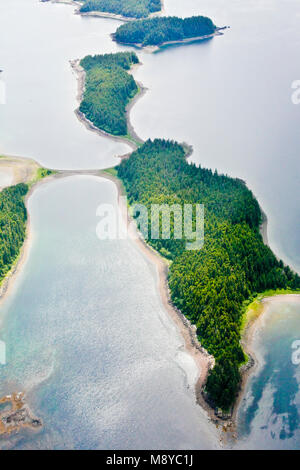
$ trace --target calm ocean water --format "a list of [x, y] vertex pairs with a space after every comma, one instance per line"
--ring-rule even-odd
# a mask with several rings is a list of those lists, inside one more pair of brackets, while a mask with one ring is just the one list
[[[26, 388], [32, 408], [45, 422], [44, 431], [38, 435], [26, 434], [14, 444], [11, 440], [2, 445], [23, 448], [125, 448], [160, 447], [184, 448], [211, 447], [217, 445], [215, 433], [195, 404], [192, 389], [186, 387], [194, 373], [192, 361], [180, 352], [181, 341], [159, 302], [155, 273], [135, 247], [127, 242], [101, 243], [95, 238], [96, 206], [107, 199], [116, 203], [115, 189], [111, 183], [91, 178], [74, 178], [40, 187], [29, 201], [35, 236], [29, 258], [9, 298], [1, 308], [2, 327], [1, 336], [8, 344], [8, 365], [0, 370], [0, 392]], [[300, 7], [296, 0], [238, 1], [232, 0], [165, 0], [166, 13], [186, 16], [200, 14], [210, 15], [217, 25], [230, 25], [231, 29], [213, 40], [186, 46], [168, 48], [156, 54], [139, 53], [143, 65], [134, 74], [150, 90], [133, 108], [132, 121], [138, 134], [144, 137], [167, 137], [193, 144], [195, 151], [191, 159], [203, 165], [245, 179], [269, 216], [269, 237], [272, 248], [299, 270], [300, 265], [299, 212], [300, 139], [299, 132], [300, 107], [291, 103], [292, 81], [299, 79]], [[76, 119], [76, 82], [67, 61], [92, 53], [113, 52], [126, 49], [112, 42], [109, 35], [118, 27], [119, 21], [75, 16], [71, 7], [29, 0], [0, 1], [0, 66], [6, 86], [6, 105], [0, 105], [0, 152], [33, 157], [45, 166], [60, 168], [104, 168], [118, 163], [116, 156], [128, 151], [128, 147], [88, 132]], [[267, 317], [272, 317], [257, 344], [265, 365], [249, 383], [240, 418], [241, 446], [299, 448], [299, 372], [290, 362], [290, 344], [294, 337], [300, 336], [299, 307], [287, 303], [271, 307]]]
[[33, 241], [28, 260], [10, 296], [1, 307], [2, 326], [1, 337], [7, 344], [7, 365], [0, 368], [0, 396], [12, 390], [26, 390], [31, 409], [44, 420], [44, 430], [37, 434], [25, 433], [21, 436], [0, 442], [0, 447], [61, 449], [65, 448], [88, 449], [178, 448], [210, 448], [217, 445], [216, 432], [195, 402], [192, 384], [195, 377], [195, 364], [182, 349], [182, 339], [163, 308], [158, 295], [156, 270], [144, 257], [132, 241], [100, 241], [96, 235], [96, 209], [100, 203], [117, 205], [117, 191], [112, 182], [93, 177], [73, 177], [47, 184], [37, 189], [29, 201], [33, 232]]

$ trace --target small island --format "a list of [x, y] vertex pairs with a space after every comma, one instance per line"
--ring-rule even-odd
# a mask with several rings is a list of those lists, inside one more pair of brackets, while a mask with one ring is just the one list
[[183, 19], [176, 17], [159, 17], [135, 21], [127, 24], [121, 25], [113, 35], [113, 39], [119, 43], [136, 46], [137, 47], [160, 46], [171, 44], [183, 43], [212, 38], [215, 34], [221, 34], [221, 28], [217, 28], [214, 24], [211, 19], [203, 16], [196, 16]]
[[154, 13], [160, 12], [162, 8], [161, 0], [85, 0], [83, 4], [79, 9], [79, 13], [84, 14], [89, 14], [95, 12], [106, 14], [110, 14], [129, 19], [145, 18]]
[[122, 53], [98, 55], [94, 56], [87, 56], [79, 62], [85, 73], [85, 88], [79, 110], [79, 118], [84, 117], [99, 129], [111, 135], [124, 137], [131, 140], [133, 135], [129, 135], [127, 119], [127, 106], [130, 102], [139, 92], [139, 88], [132, 75], [128, 73], [132, 65], [139, 64], [139, 60], [135, 53], [126, 52]]
[[9, 435], [13, 433], [19, 432], [22, 428], [28, 428], [36, 430], [42, 427], [42, 421], [32, 415], [31, 411], [25, 401], [24, 393], [20, 392], [11, 395], [7, 395], [0, 399], [0, 406], [3, 407], [4, 405], [4, 411], [0, 412], [0, 436]]

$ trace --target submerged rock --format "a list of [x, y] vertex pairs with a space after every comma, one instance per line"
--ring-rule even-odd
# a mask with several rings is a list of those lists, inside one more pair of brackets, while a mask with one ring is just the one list
[[18, 432], [23, 428], [27, 427], [33, 429], [39, 429], [42, 425], [42, 421], [34, 416], [28, 406], [25, 402], [24, 396], [25, 395], [21, 392], [10, 395], [7, 395], [0, 399], [0, 404], [8, 404], [9, 409], [5, 409], [0, 415], [0, 435], [6, 435]]

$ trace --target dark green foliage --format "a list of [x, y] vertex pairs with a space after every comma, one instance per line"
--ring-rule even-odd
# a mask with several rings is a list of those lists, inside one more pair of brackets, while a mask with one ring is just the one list
[[80, 106], [80, 111], [98, 128], [114, 135], [127, 135], [127, 128], [126, 107], [131, 98], [138, 92], [138, 88], [133, 77], [126, 72], [131, 65], [139, 62], [137, 56], [133, 53], [125, 52], [123, 53], [88, 56], [81, 61], [81, 66], [86, 70], [86, 86], [83, 100]]
[[215, 33], [216, 27], [209, 18], [201, 16], [197, 16], [189, 18], [183, 19], [175, 17], [159, 17], [131, 22], [120, 26], [117, 30], [114, 36], [117, 41], [129, 44], [142, 44], [143, 46], [152, 45], [158, 45], [170, 41], [175, 41], [208, 35]]
[[18, 255], [25, 238], [27, 213], [24, 203], [24, 197], [28, 191], [28, 186], [25, 184], [20, 184], [4, 189], [0, 194], [0, 282], [3, 280], [8, 271], [9, 271]]
[[216, 365], [209, 376], [206, 387], [209, 397], [215, 405], [228, 410], [234, 401], [238, 391], [240, 380], [239, 366], [245, 359], [240, 343], [240, 326], [243, 302], [252, 295], [269, 289], [284, 288], [300, 289], [300, 278], [274, 256], [269, 247], [265, 246], [259, 231], [261, 216], [259, 205], [251, 192], [242, 181], [222, 175], [186, 162], [184, 149], [178, 143], [162, 140], [149, 140], [127, 160], [122, 162], [118, 169], [118, 175], [123, 181], [128, 194], [130, 203], [141, 203], [150, 208], [151, 204], [192, 204], [201, 203], [205, 205], [205, 242], [202, 250], [186, 251], [184, 240], [148, 240], [161, 254], [173, 260], [169, 273], [169, 284], [173, 302], [197, 327], [197, 332], [202, 345], [216, 358]]
[[51, 175], [55, 173], [54, 171], [46, 168], [39, 168], [38, 171], [37, 176], [38, 174], [38, 179], [41, 179]]
[[84, 4], [81, 6], [80, 11], [83, 12], [98, 11], [107, 13], [111, 13], [124, 16], [124, 17], [139, 18], [145, 18], [150, 14], [161, 10], [161, 0], [86, 0]]
[[81, 60], [81, 66], [87, 71], [88, 71], [95, 67], [106, 68], [120, 67], [125, 70], [129, 70], [133, 63], [134, 64], [139, 63], [139, 60], [135, 53], [131, 52], [119, 52], [121, 53], [99, 55], [91, 56], [90, 55]]

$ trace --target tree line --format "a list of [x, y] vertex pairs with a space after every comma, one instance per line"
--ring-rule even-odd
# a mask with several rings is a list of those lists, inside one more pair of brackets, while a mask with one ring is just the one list
[[157, 139], [153, 141], [149, 140], [118, 167], [118, 176], [122, 179], [131, 204], [140, 203], [150, 208], [152, 204], [193, 204], [200, 203], [205, 205], [205, 242], [202, 250], [186, 251], [185, 240], [177, 240], [172, 238], [168, 240], [149, 240], [150, 244], [164, 256], [172, 261], [169, 271], [169, 285], [173, 302], [190, 321], [197, 326], [197, 333], [201, 343], [216, 360], [216, 365], [209, 375], [205, 391], [215, 406], [228, 410], [234, 402], [240, 386], [240, 366], [246, 359], [240, 344], [240, 331], [245, 302], [257, 294], [269, 289], [285, 288], [300, 289], [300, 277], [276, 258], [269, 247], [264, 244], [259, 231], [261, 220], [261, 212], [257, 201], [251, 192], [241, 180], [222, 175], [186, 162], [184, 147], [175, 142]]
[[139, 62], [138, 58], [135, 53], [123, 52], [123, 53], [88, 56], [81, 60], [80, 64], [84, 69], [86, 73], [86, 80], [84, 96], [80, 106], [80, 111], [98, 128], [113, 135], [123, 136], [127, 136], [127, 127], [126, 106], [138, 91], [138, 87], [133, 77], [127, 73], [131, 66]]
[[147, 17], [152, 13], [157, 12], [161, 10], [161, 0], [85, 0], [84, 4], [80, 8], [81, 13], [96, 11], [121, 15], [125, 17], [138, 18], [143, 18]]
[[158, 17], [135, 21], [121, 25], [113, 36], [117, 42], [131, 44], [140, 44], [144, 46], [153, 45], [159, 45], [169, 41], [180, 41], [186, 39], [199, 37], [209, 35], [215, 32], [216, 28], [211, 19], [203, 16], [196, 16], [183, 19], [176, 17]]
[[22, 183], [15, 186], [3, 189], [0, 194], [0, 283], [2, 282], [6, 274], [10, 270], [20, 251], [22, 245], [25, 239], [27, 214], [24, 202], [24, 198], [28, 191], [28, 185]]

